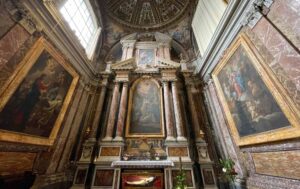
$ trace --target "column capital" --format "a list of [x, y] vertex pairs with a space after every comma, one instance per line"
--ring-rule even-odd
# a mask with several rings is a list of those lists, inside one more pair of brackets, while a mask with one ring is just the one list
[[178, 79], [173, 80], [169, 81], [171, 82], [171, 85], [177, 85], [178, 81]]
[[113, 81], [114, 85], [119, 85], [123, 82], [120, 80], [115, 80]]
[[129, 81], [123, 81], [122, 84], [123, 82], [123, 87], [128, 87], [129, 85]]
[[162, 82], [163, 87], [167, 87], [169, 85], [170, 81], [166, 80], [162, 80], [161, 82]]
[[194, 82], [191, 80], [187, 80], [189, 81], [185, 81], [185, 85], [187, 88], [191, 88], [194, 87]]
[[103, 87], [107, 87], [108, 85], [108, 78], [104, 78], [101, 82], [100, 80], [100, 86]]

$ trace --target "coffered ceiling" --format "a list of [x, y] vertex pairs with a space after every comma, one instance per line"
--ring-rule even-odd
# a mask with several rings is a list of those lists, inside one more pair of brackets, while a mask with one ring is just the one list
[[164, 28], [171, 25], [178, 20], [183, 17], [184, 13], [186, 13], [190, 3], [190, 0], [104, 0], [105, 11], [109, 16], [111, 18], [120, 24], [130, 29], [142, 31], [151, 31]]

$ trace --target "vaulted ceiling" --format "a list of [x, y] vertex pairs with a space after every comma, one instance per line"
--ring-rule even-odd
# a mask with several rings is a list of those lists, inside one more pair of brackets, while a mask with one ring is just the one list
[[144, 30], [151, 31], [159, 29], [164, 28], [169, 25], [183, 16], [187, 9], [190, 3], [190, 0], [121, 0], [105, 0], [105, 10], [111, 18], [126, 27], [137, 30]]

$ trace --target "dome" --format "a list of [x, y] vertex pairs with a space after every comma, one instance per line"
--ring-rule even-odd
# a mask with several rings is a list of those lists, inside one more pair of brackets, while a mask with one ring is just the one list
[[106, 0], [106, 9], [108, 12], [109, 16], [115, 20], [119, 23], [123, 25], [133, 29], [144, 30], [150, 30], [159, 29], [169, 25], [180, 18], [183, 15], [189, 4], [189, 0], [121, 0], [123, 1], [117, 0]]

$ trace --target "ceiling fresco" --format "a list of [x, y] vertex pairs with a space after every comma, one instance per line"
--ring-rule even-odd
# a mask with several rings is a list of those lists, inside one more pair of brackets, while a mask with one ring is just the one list
[[137, 30], [155, 30], [169, 25], [183, 16], [185, 12], [188, 7], [190, 0], [121, 0], [123, 1], [117, 0], [105, 0], [105, 4], [106, 10], [110, 17], [119, 23], [127, 27]]

